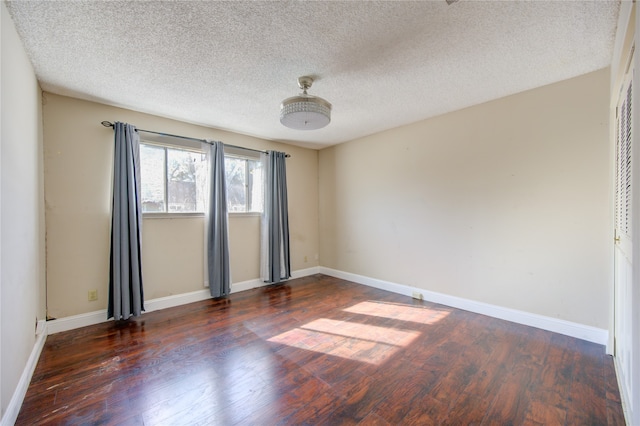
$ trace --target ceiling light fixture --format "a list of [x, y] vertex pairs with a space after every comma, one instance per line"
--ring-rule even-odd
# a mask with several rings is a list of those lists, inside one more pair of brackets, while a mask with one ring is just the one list
[[298, 77], [298, 85], [304, 91], [300, 95], [288, 98], [281, 102], [280, 121], [286, 127], [298, 130], [313, 130], [322, 128], [329, 124], [332, 105], [327, 101], [321, 98], [307, 94], [307, 91], [311, 86], [314, 81], [312, 77], [306, 76]]

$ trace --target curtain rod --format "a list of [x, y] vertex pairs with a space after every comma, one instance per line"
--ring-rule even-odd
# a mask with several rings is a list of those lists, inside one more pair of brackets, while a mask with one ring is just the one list
[[[136, 131], [141, 132], [149, 133], [158, 135], [163, 136], [173, 137], [182, 139], [202, 142], [207, 143], [211, 143], [207, 141], [208, 140], [177, 135], [166, 133], [157, 132], [148, 130], [140, 129], [136, 129]], [[266, 151], [249, 148], [228, 144], [223, 144], [226, 146], [256, 152], [263, 153], [268, 155], [270, 152]], [[114, 127], [114, 123], [105, 120], [100, 123], [106, 127]], [[291, 156], [285, 153], [285, 158], [290, 158]]]

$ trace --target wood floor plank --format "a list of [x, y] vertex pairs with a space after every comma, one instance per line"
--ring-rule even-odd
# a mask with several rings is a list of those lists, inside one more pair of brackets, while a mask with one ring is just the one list
[[604, 364], [605, 357], [599, 349], [598, 345], [582, 341], [575, 341], [576, 347], [580, 349], [574, 353], [574, 378], [569, 396], [570, 405], [567, 412], [567, 422], [571, 424], [595, 424], [602, 419], [606, 420], [607, 416], [606, 390], [604, 384], [605, 377]]
[[483, 394], [481, 395], [463, 392], [452, 407], [442, 415], [442, 421], [437, 422], [440, 424], [480, 425], [485, 417], [493, 398]]
[[515, 425], [524, 423], [531, 399], [529, 388], [534, 377], [532, 368], [527, 365], [520, 365], [510, 370], [507, 374], [484, 418], [482, 424], [498, 424], [502, 425], [511, 424]]
[[478, 424], [599, 424], [620, 425], [624, 422], [613, 362], [600, 345], [360, 285], [332, 277], [317, 275], [235, 294], [228, 298], [204, 301], [149, 313], [130, 321], [105, 323], [49, 336], [35, 370], [16, 425], [98, 424], [103, 425], [266, 425], [311, 424], [315, 425]]
[[558, 335], [551, 335], [543, 367], [534, 384], [530, 405], [526, 420], [527, 424], [535, 424], [564, 425], [566, 421], [567, 399], [572, 381], [574, 364], [573, 360], [574, 354], [568, 344], [569, 337]]

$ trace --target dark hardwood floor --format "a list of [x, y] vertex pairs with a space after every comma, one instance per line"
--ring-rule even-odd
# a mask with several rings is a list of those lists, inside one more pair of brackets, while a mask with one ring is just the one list
[[288, 281], [284, 284], [233, 294], [228, 300], [210, 300], [145, 314], [141, 318], [119, 323], [111, 322], [48, 336], [16, 424], [221, 425], [275, 425], [279, 424], [348, 425], [446, 424], [451, 425], [624, 425], [624, 420], [611, 356], [605, 355], [603, 346], [557, 334], [394, 294], [322, 275]]

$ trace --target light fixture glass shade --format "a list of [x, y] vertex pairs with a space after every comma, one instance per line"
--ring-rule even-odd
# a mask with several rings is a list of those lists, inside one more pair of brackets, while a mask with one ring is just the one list
[[313, 130], [322, 128], [329, 124], [331, 112], [331, 104], [322, 98], [304, 94], [288, 98], [281, 103], [280, 122], [287, 127], [298, 130]]

